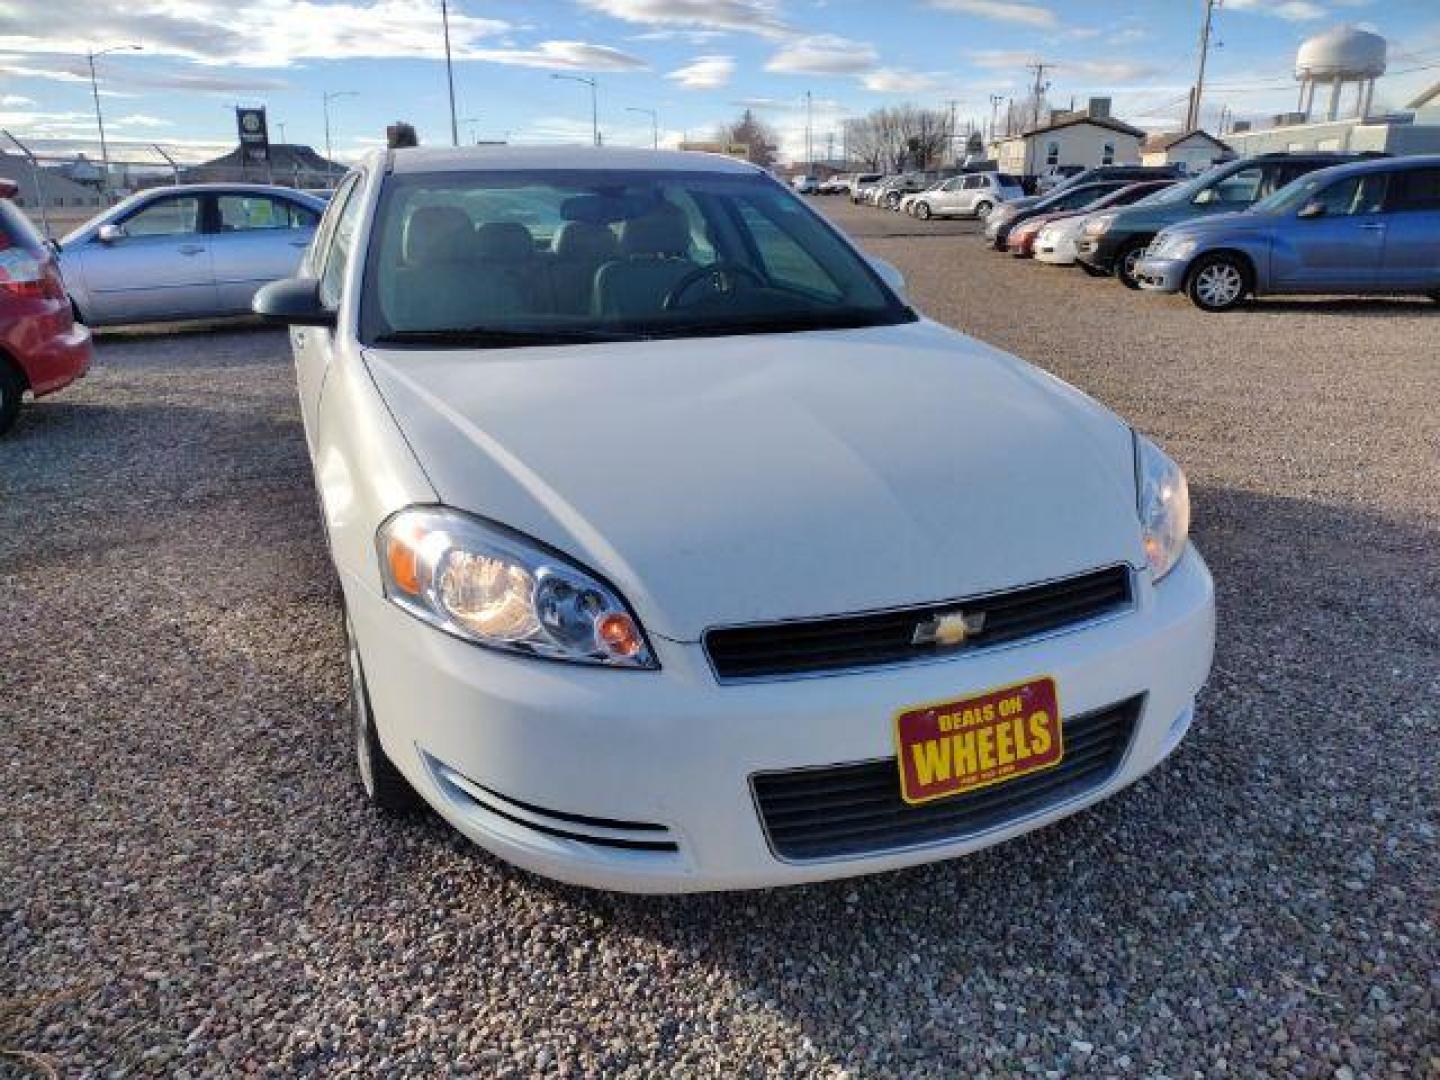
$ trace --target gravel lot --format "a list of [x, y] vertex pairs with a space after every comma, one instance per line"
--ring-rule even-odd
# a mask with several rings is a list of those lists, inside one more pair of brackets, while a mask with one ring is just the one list
[[1267, 301], [1227, 317], [980, 250], [971, 223], [924, 223], [831, 199], [820, 204], [910, 276], [914, 297], [929, 313], [1056, 371], [1154, 433], [1190, 470], [1198, 539], [1220, 583], [1221, 631], [1216, 668], [1193, 734], [1170, 762], [1129, 792], [1063, 824], [967, 860], [858, 881], [765, 894], [644, 899], [595, 894], [542, 882], [495, 862], [431, 818], [395, 824], [367, 811], [353, 790], [342, 723], [345, 687], [335, 585], [322, 550], [284, 335], [259, 329], [108, 335], [86, 383], [32, 409], [0, 450], [0, 722], [5, 741], [0, 891], [0, 1072], [64, 1074], [957, 1075], [1440, 1076], [1436, 734], [1440, 673], [1440, 305], [1419, 301]]

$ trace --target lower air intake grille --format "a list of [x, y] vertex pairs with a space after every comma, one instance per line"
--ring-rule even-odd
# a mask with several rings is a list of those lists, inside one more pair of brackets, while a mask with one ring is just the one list
[[[1116, 566], [1064, 579], [978, 597], [888, 611], [712, 629], [705, 635], [704, 644], [716, 673], [722, 679], [765, 678], [900, 663], [1013, 642], [1062, 629], [1127, 608], [1131, 603], [1131, 573], [1126, 566]], [[962, 643], [942, 644], [920, 629], [937, 618], [963, 613], [969, 626]]]
[[1143, 696], [1109, 708], [1063, 721], [1064, 758], [1052, 768], [977, 791], [916, 806], [905, 803], [901, 797], [897, 761], [891, 758], [831, 767], [755, 774], [751, 779], [756, 804], [773, 853], [784, 860], [799, 861], [863, 855], [952, 840], [981, 833], [1095, 790], [1113, 776], [1125, 756], [1141, 712]]

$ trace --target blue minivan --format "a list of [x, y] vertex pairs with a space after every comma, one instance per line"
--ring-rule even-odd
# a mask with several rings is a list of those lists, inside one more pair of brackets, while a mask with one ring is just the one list
[[1281, 188], [1246, 211], [1202, 218], [1169, 227], [1157, 235], [1135, 268], [1141, 289], [1168, 293], [1185, 292], [1197, 307], [1212, 312], [1231, 310], [1250, 296], [1309, 293], [1382, 294], [1418, 293], [1440, 301], [1440, 155], [1368, 160], [1314, 171]]

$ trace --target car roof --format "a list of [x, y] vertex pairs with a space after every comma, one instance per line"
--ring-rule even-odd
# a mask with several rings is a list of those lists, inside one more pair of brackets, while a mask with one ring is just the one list
[[757, 166], [726, 155], [693, 151], [672, 151], [623, 148], [572, 146], [482, 146], [433, 148], [429, 147], [402, 148], [388, 152], [390, 170], [397, 174], [451, 171], [532, 171], [536, 170], [597, 171], [623, 170], [679, 171], [751, 175], [765, 172]]
[[1306, 174], [1309, 179], [1321, 174], [1325, 177], [1343, 177], [1355, 174], [1363, 174], [1404, 170], [1419, 168], [1440, 168], [1440, 154], [1397, 157], [1372, 157], [1361, 160], [1344, 162]]

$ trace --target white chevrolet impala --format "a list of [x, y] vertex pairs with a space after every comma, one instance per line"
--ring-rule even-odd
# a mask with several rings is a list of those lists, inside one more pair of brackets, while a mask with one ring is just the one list
[[291, 326], [301, 405], [331, 553], [343, 588], [359, 781], [374, 804], [399, 809], [418, 796], [476, 843], [519, 865], [565, 881], [636, 892], [747, 888], [835, 878], [958, 856], [1046, 825], [1118, 791], [1156, 766], [1183, 739], [1212, 659], [1213, 581], [1189, 539], [1184, 474], [1158, 447], [1085, 395], [1034, 367], [916, 315], [893, 268], [869, 258], [764, 171], [724, 158], [692, 153], [502, 149], [381, 151], [352, 172], [337, 191], [298, 276], [265, 287], [255, 310]]

